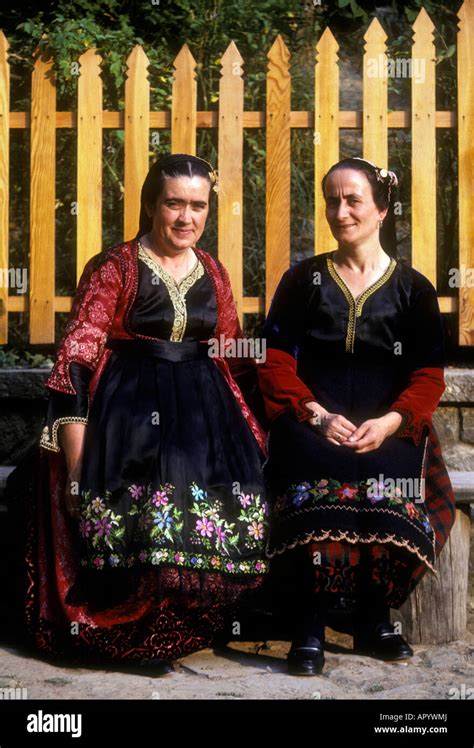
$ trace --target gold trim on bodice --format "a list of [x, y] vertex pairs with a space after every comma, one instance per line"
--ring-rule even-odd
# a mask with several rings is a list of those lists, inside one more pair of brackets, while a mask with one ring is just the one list
[[361, 316], [363, 306], [366, 300], [377, 290], [388, 281], [396, 267], [396, 260], [392, 257], [389, 265], [381, 277], [367, 288], [355, 299], [353, 295], [340, 275], [337, 272], [332, 257], [328, 255], [327, 260], [328, 271], [343, 293], [347, 300], [349, 305], [349, 315], [346, 339], [345, 352], [354, 353], [354, 346], [356, 326], [356, 318]]
[[191, 271], [178, 282], [156, 261], [148, 254], [138, 239], [138, 255], [152, 271], [158, 275], [165, 285], [169, 294], [174, 310], [174, 320], [170, 338], [170, 342], [181, 342], [183, 339], [187, 322], [186, 294], [196, 281], [204, 275], [205, 271], [202, 263], [199, 258]]

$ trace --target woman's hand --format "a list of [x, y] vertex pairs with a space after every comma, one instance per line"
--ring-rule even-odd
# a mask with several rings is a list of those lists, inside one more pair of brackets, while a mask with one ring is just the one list
[[310, 410], [315, 414], [313, 418], [309, 419], [308, 423], [319, 431], [327, 440], [336, 445], [339, 446], [343, 443], [356, 431], [357, 427], [346, 418], [339, 414], [330, 413], [317, 403], [312, 401], [305, 404], [305, 407]]
[[380, 418], [365, 420], [348, 439], [342, 443], [343, 445], [353, 449], [356, 453], [360, 454], [374, 450], [381, 446], [384, 440], [397, 431], [402, 421], [402, 417], [399, 413], [391, 412]]

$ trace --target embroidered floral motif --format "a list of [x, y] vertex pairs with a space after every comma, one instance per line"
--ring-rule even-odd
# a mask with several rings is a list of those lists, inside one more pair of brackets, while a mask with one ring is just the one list
[[[209, 550], [213, 548], [227, 555], [236, 547], [240, 539], [239, 530], [235, 531], [235, 523], [229, 523], [220, 517], [220, 513], [223, 508], [223, 503], [218, 500], [209, 500], [207, 493], [193, 483], [191, 487], [192, 494], [195, 500], [190, 512], [198, 516], [195, 528], [191, 534], [193, 542], [202, 546]], [[250, 549], [257, 548], [265, 535], [265, 513], [266, 505], [262, 503], [259, 495], [241, 493], [238, 497], [242, 508], [237, 520], [245, 523], [247, 532], [244, 542], [245, 547]]]
[[238, 520], [247, 524], [247, 529], [248, 535], [245, 541], [246, 548], [256, 548], [265, 536], [267, 524], [265, 520], [268, 510], [266, 503], [262, 503], [260, 495], [255, 495], [252, 493], [248, 495], [240, 494], [239, 498], [242, 508]]
[[406, 497], [398, 486], [387, 485], [379, 482], [374, 488], [371, 481], [364, 481], [349, 483], [331, 479], [322, 479], [312, 485], [308, 482], [292, 485], [285, 494], [278, 497], [274, 506], [274, 513], [285, 515], [301, 508], [307, 509], [324, 504], [338, 504], [356, 506], [362, 508], [395, 508], [410, 519], [419, 520], [427, 533], [433, 532], [422, 502], [415, 504], [411, 498]]
[[[96, 554], [91, 561], [95, 567], [102, 567], [105, 562], [103, 557], [105, 554], [109, 555], [109, 549], [113, 550], [123, 537], [125, 531], [121, 524], [122, 516], [114, 513], [111, 508], [107, 508], [105, 502], [99, 497], [92, 498], [91, 491], [84, 491], [82, 501], [84, 505], [81, 509], [81, 519], [79, 529], [80, 534], [83, 539], [87, 539]], [[110, 496], [110, 492], [105, 492], [106, 499]]]
[[[81, 562], [83, 566], [92, 566], [99, 569], [108, 566], [132, 566], [137, 563], [170, 564], [191, 568], [214, 569], [233, 574], [261, 574], [268, 570], [266, 559], [239, 560], [234, 557], [241, 553], [239, 546], [251, 550], [262, 548], [267, 526], [268, 505], [258, 495], [241, 493], [235, 497], [241, 508], [237, 521], [232, 523], [222, 517], [224, 502], [217, 498], [210, 499], [206, 491], [194, 482], [189, 487], [193, 502], [188, 512], [196, 517], [194, 526], [189, 535], [190, 542], [199, 547], [202, 552], [183, 550], [184, 541], [182, 535], [184, 525], [183, 512], [178, 509], [173, 499], [175, 487], [168, 482], [157, 489], [151, 485], [131, 484], [128, 488], [131, 504], [124, 514], [115, 513], [109, 506], [111, 491], [105, 491], [103, 497], [92, 497], [90, 490], [83, 492], [81, 503], [80, 535], [88, 549]], [[125, 551], [123, 540], [125, 533], [125, 518], [137, 516], [136, 531], [136, 540], [134, 552]]]
[[160, 490], [153, 490], [150, 483], [147, 487], [133, 485], [127, 488], [134, 499], [134, 503], [127, 516], [139, 515], [139, 528], [143, 533], [147, 533], [154, 543], [163, 544], [168, 540], [182, 542], [181, 532], [183, 528], [182, 513], [171, 500], [175, 487], [168, 483], [160, 486]]
[[339, 488], [335, 489], [335, 495], [342, 501], [351, 501], [357, 494], [359, 489], [353, 487], [348, 483], [343, 483]]

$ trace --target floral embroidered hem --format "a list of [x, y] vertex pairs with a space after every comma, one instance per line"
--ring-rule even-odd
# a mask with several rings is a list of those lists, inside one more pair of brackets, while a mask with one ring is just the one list
[[[117, 512], [110, 506], [111, 492], [106, 490], [103, 497], [91, 498], [91, 491], [82, 492], [80, 513], [81, 517], [79, 529], [84, 549], [81, 559], [81, 566], [99, 569], [107, 567], [129, 567], [139, 563], [150, 563], [154, 565], [172, 564], [182, 567], [221, 571], [230, 574], [261, 574], [267, 571], [268, 563], [264, 558], [240, 559], [239, 545], [249, 551], [258, 550], [265, 535], [267, 506], [261, 499], [260, 495], [248, 494], [237, 494], [239, 513], [231, 524], [222, 516], [223, 502], [217, 499], [211, 500], [206, 492], [195, 483], [190, 485], [190, 493], [194, 500], [186, 514], [196, 516], [194, 527], [190, 532], [189, 543], [203, 550], [186, 550], [182, 533], [186, 517], [172, 500], [175, 487], [167, 482], [156, 490], [150, 485], [129, 485], [130, 502], [125, 512]], [[131, 523], [135, 532], [135, 537], [128, 541], [127, 548], [136, 547], [134, 553], [126, 550], [122, 539], [132, 536]]]
[[352, 543], [388, 543], [408, 549], [434, 571], [435, 553], [435, 537], [424, 504], [424, 479], [414, 486], [407, 478], [399, 485], [392, 479], [381, 481], [369, 479], [353, 482], [346, 482], [333, 479], [322, 479], [291, 485], [285, 493], [277, 497], [274, 507], [272, 533], [267, 545], [267, 555], [271, 558], [287, 549], [313, 541], [334, 540]]

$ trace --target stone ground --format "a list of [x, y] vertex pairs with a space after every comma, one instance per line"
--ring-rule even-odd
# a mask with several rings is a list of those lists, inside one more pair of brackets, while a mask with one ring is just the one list
[[12, 646], [0, 645], [0, 688], [27, 688], [27, 699], [224, 699], [232, 700], [255, 699], [346, 699], [359, 700], [436, 699], [443, 700], [469, 697], [467, 689], [474, 688], [474, 543], [471, 543], [470, 580], [468, 610], [468, 628], [464, 639], [447, 645], [428, 646], [424, 645], [413, 646], [415, 657], [400, 663], [384, 663], [372, 658], [355, 655], [352, 651], [352, 637], [327, 629], [326, 664], [322, 675], [314, 677], [294, 677], [286, 674], [286, 654], [290, 645], [288, 641], [233, 642], [219, 649], [207, 649], [176, 661], [174, 673], [159, 677], [151, 668], [126, 666], [78, 667], [66, 663], [50, 662]]
[[156, 678], [152, 668], [116, 667], [80, 667], [48, 662], [5, 646], [0, 651], [0, 688], [27, 688], [27, 699], [231, 699], [374, 699], [378, 700], [409, 699], [437, 699], [466, 698], [467, 688], [474, 688], [474, 635], [469, 632], [465, 640], [442, 646], [414, 646], [415, 655], [411, 660], [401, 663], [384, 663], [375, 659], [354, 655], [351, 650], [352, 637], [329, 631], [325, 668], [321, 677], [296, 677], [287, 675], [285, 657], [290, 643], [277, 641], [244, 643], [235, 642], [218, 650], [206, 649], [175, 662], [175, 673]]

